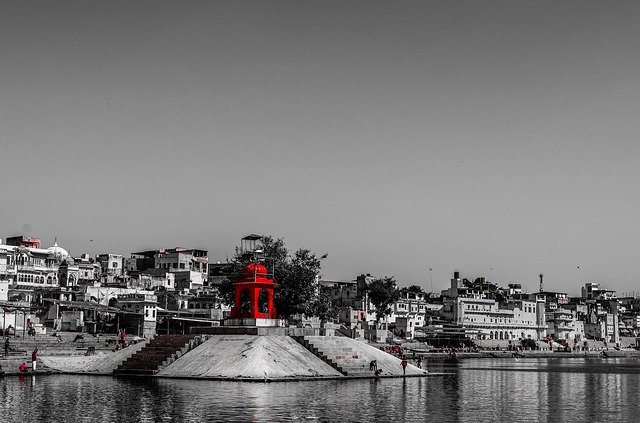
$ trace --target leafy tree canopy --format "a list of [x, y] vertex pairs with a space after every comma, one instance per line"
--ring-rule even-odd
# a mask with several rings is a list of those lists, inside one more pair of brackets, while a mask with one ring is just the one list
[[383, 277], [372, 280], [368, 285], [367, 289], [369, 296], [369, 301], [376, 307], [376, 317], [380, 319], [392, 313], [391, 306], [400, 298], [401, 292], [397, 289], [396, 280], [392, 277]]
[[408, 287], [404, 287], [399, 290], [403, 293], [405, 293], [420, 294], [425, 293], [419, 285], [412, 285]]

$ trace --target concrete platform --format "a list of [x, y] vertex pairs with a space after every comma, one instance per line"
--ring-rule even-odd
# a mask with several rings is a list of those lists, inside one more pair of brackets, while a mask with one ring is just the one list
[[[373, 360], [377, 360], [377, 367], [381, 372], [381, 376], [394, 377], [400, 377], [404, 376], [403, 370], [400, 359], [362, 341], [345, 337], [325, 336], [305, 336], [304, 339], [327, 358], [333, 362], [350, 376], [354, 376], [373, 377], [373, 373], [369, 369], [369, 363]], [[406, 368], [406, 376], [423, 376], [425, 372], [409, 363]]]
[[41, 367], [54, 372], [69, 373], [111, 375], [116, 368], [131, 356], [141, 349], [149, 341], [144, 341], [114, 352], [99, 353], [89, 356], [40, 356], [37, 361], [43, 365]]
[[177, 377], [209, 379], [248, 380], [262, 381], [267, 380], [294, 380], [320, 378], [342, 378], [343, 375], [299, 344], [292, 338], [287, 336], [227, 335], [213, 335], [210, 339], [184, 355], [161, 371], [157, 373], [157, 377]]

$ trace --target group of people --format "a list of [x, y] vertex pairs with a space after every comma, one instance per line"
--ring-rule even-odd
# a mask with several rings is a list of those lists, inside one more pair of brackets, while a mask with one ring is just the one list
[[382, 372], [382, 370], [379, 370], [377, 360], [371, 360], [369, 364], [369, 370], [374, 372], [375, 376], [379, 376]]
[[127, 342], [126, 341], [126, 333], [125, 329], [121, 329], [119, 335], [119, 339], [115, 349], [115, 351], [117, 351], [124, 348], [128, 346]]
[[385, 346], [380, 346], [379, 349], [393, 355], [400, 357], [404, 354], [401, 347], [397, 345], [383, 345]]
[[[31, 369], [34, 373], [37, 369], [37, 358], [38, 348], [36, 347], [32, 352], [31, 356], [32, 360], [32, 365]], [[19, 370], [21, 374], [25, 374], [28, 372], [28, 368], [25, 362], [22, 362], [19, 367]]]

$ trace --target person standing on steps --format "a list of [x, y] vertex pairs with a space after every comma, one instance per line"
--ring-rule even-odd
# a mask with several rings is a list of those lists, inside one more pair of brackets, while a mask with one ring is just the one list
[[38, 349], [37, 347], [33, 350], [32, 355], [32, 371], [36, 372], [37, 360], [37, 355]]
[[406, 368], [408, 363], [406, 359], [403, 359], [401, 362], [401, 363], [403, 370], [403, 376], [406, 376]]

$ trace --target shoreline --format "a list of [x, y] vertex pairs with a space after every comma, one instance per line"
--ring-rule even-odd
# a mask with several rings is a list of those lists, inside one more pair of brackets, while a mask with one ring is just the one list
[[[599, 359], [616, 358], [640, 358], [640, 351], [634, 350], [627, 351], [609, 350], [601, 351], [575, 352], [531, 351], [484, 351], [473, 353], [458, 353], [456, 361], [475, 359], [525, 359], [538, 358], [542, 359], [585, 358]], [[300, 377], [301, 376], [256, 378], [248, 377], [183, 376], [157, 375], [126, 376], [125, 378], [137, 379], [141, 378], [158, 379], [177, 379], [269, 383], [276, 382], [299, 381], [344, 380], [406, 378], [436, 376], [446, 375], [448, 373], [436, 372], [431, 372], [426, 368], [422, 374], [390, 375], [371, 376], [367, 375]], [[98, 376], [105, 376], [114, 377], [113, 371], [105, 371], [83, 370], [79, 368], [73, 368], [73, 356], [61, 355], [41, 357], [44, 362], [53, 357], [59, 362], [66, 362], [69, 368], [65, 370], [51, 368], [39, 361], [40, 368], [35, 372], [30, 371], [25, 374], [18, 372], [15, 358], [0, 358], [0, 365], [2, 369], [0, 376], [41, 376], [62, 374], [67, 375]], [[450, 362], [450, 356], [445, 353], [417, 353], [415, 358], [422, 357], [424, 363], [441, 363]], [[97, 354], [96, 360], [107, 354]], [[612, 355], [607, 357], [607, 353]]]
[[[460, 352], [456, 354], [455, 360], [476, 359], [492, 359], [515, 358], [640, 358], [640, 351], [636, 350], [620, 350], [611, 349], [607, 350], [572, 352], [541, 350], [519, 351], [487, 350], [476, 352]], [[427, 362], [442, 362], [451, 361], [451, 356], [447, 353], [430, 353], [416, 352], [415, 357], [420, 357]], [[410, 354], [404, 354], [408, 357], [414, 357]]]

